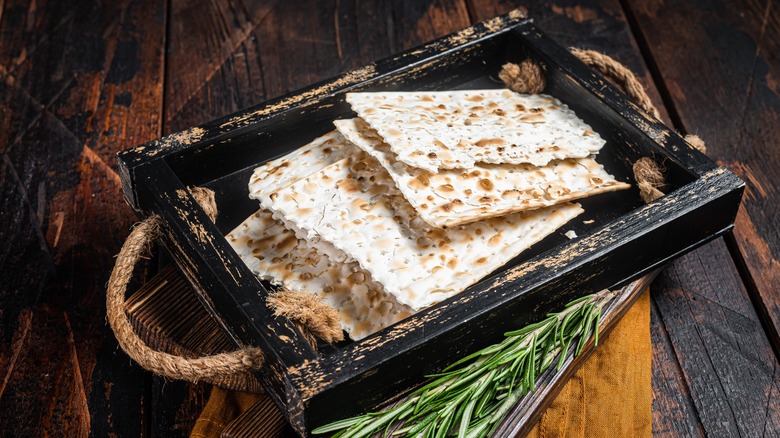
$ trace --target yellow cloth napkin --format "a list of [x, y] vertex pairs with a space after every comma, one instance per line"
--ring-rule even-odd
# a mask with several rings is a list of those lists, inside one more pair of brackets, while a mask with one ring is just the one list
[[[529, 435], [533, 438], [570, 437], [600, 437], [609, 436], [632, 437], [647, 437], [651, 435], [652, 411], [650, 317], [649, 291], [645, 291], [610, 334], [580, 368], [564, 387]], [[220, 433], [264, 396], [246, 393], [226, 391], [215, 387], [204, 410], [194, 426], [191, 437], [200, 438], [218, 437]], [[241, 421], [251, 421], [246, 415]]]
[[237, 391], [228, 391], [214, 386], [211, 393], [208, 401], [203, 411], [197, 420], [190, 437], [199, 438], [206, 438], [219, 437], [223, 430], [242, 414], [266, 396], [262, 394], [255, 394]]
[[567, 383], [528, 436], [534, 438], [569, 437], [647, 437], [651, 436], [652, 416], [650, 314], [649, 290], [646, 290], [618, 323], [614, 329]]

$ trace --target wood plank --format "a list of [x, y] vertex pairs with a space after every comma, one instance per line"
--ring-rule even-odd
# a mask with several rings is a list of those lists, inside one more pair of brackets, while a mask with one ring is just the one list
[[11, 86], [6, 83], [7, 79], [3, 80], [0, 74], [0, 132], [4, 133], [0, 138], [0, 154], [5, 155], [8, 150], [19, 141], [21, 137], [34, 123], [38, 121], [43, 111], [44, 106], [31, 97], [23, 90], [17, 87]]
[[44, 238], [35, 219], [35, 214], [28, 202], [14, 169], [5, 162], [0, 162], [0, 228], [0, 238], [4, 243], [0, 258], [0, 321], [0, 379], [0, 400], [2, 400], [7, 380], [15, 368], [19, 356], [28, 338], [31, 318], [30, 308], [37, 300], [49, 275], [53, 273], [53, 263]]
[[[762, 436], [768, 424], [776, 424], [779, 416], [776, 372], [779, 365], [723, 242], [719, 240], [712, 245], [723, 249], [717, 252], [700, 249], [671, 264], [658, 279], [655, 296], [655, 304], [672, 345], [706, 436]], [[708, 273], [714, 265], [730, 276], [713, 276]]]
[[[744, 274], [758, 305], [759, 314], [763, 316], [776, 353], [780, 353], [780, 297], [777, 292], [780, 281], [780, 217], [776, 214], [780, 199], [779, 185], [771, 183], [780, 177], [780, 154], [775, 146], [780, 130], [780, 57], [780, 15], [777, 4], [770, 1], [737, 2], [730, 0], [714, 4], [699, 1], [666, 3], [661, 1], [627, 2], [662, 78], [682, 128], [702, 136], [708, 143], [709, 155], [742, 177], [748, 184], [734, 235], [738, 262], [745, 265]], [[691, 25], [692, 18], [706, 25]]]
[[[175, 89], [166, 92], [176, 95], [166, 107], [166, 132], [177, 131], [333, 76], [341, 72], [382, 58], [467, 26], [469, 22], [465, 5], [462, 1], [384, 2], [368, 5], [359, 1], [332, 1], [325, 2], [260, 2], [263, 6], [248, 4], [244, 14], [238, 6], [224, 7], [208, 6], [238, 25], [229, 36], [220, 28], [215, 27], [218, 22], [197, 17], [203, 12], [174, 1], [172, 30], [168, 74], [182, 79], [173, 79]], [[188, 40], [204, 41], [210, 38], [193, 38], [194, 34], [219, 36], [219, 40], [200, 50], [188, 50], [196, 44]], [[191, 68], [193, 53], [202, 53], [210, 69]], [[188, 23], [184, 28], [177, 25], [178, 20]], [[224, 53], [227, 47], [234, 47], [227, 57]]]
[[[257, 38], [253, 32], [276, 2], [235, 0], [195, 2], [176, 0], [171, 2], [170, 40], [168, 44], [169, 55], [166, 68], [166, 106], [165, 111], [166, 133], [182, 130], [265, 100], [263, 81]], [[193, 62], [193, 56], [197, 57], [197, 62]]]
[[356, 1], [336, 2], [337, 14], [334, 18], [339, 29], [337, 53], [341, 71], [361, 66], [461, 29], [472, 24], [466, 3], [462, 1], [428, 1], [409, 1], [379, 2], [371, 7], [366, 7], [365, 2]]
[[[465, 2], [459, 1], [430, 0], [420, 1], [406, 1], [369, 4], [357, 1], [346, 1], [282, 3], [275, 7], [256, 30], [261, 46], [265, 86], [268, 96], [276, 96], [333, 76], [348, 69], [358, 67], [463, 28], [470, 24]], [[311, 14], [305, 11], [318, 11]]]
[[[704, 432], [697, 414], [690, 392], [684, 379], [682, 370], [674, 354], [674, 348], [661, 318], [655, 301], [651, 307], [651, 338], [653, 354], [652, 360], [653, 410], [653, 434], [657, 436], [678, 437], [676, 436], [704, 437]], [[657, 288], [657, 284], [652, 287]]]
[[[0, 49], [0, 73], [4, 76], [20, 76], [17, 71], [43, 45], [50, 42], [57, 31], [72, 24], [74, 17], [90, 7], [83, 5], [79, 8], [72, 8], [67, 2], [41, 1], [31, 5], [27, 2], [18, 0], [8, 0], [3, 3], [2, 21], [0, 21], [0, 40], [4, 41]], [[52, 83], [62, 80], [60, 75], [54, 74], [50, 79]], [[55, 67], [59, 64], [58, 59], [52, 59], [49, 63], [49, 67]], [[64, 32], [56, 35], [62, 35], [68, 32]], [[42, 74], [38, 79], [43, 78]]]
[[[119, 179], [113, 166], [116, 151], [160, 135], [165, 2], [130, 0], [102, 5], [80, 2], [29, 2], [6, 0], [0, 26], [0, 69], [4, 127], [0, 142], [6, 168], [19, 175], [18, 188], [27, 194], [28, 206], [21, 203], [8, 210], [18, 215], [25, 208], [32, 212], [25, 221], [43, 237], [39, 247], [51, 253], [54, 273], [42, 286], [40, 298], [35, 288], [26, 289], [25, 305], [15, 322], [2, 321], [1, 333], [15, 334], [15, 366], [0, 365], [5, 379], [0, 429], [17, 431], [19, 436], [60, 435], [141, 435], [144, 430], [144, 398], [149, 376], [117, 350], [116, 340], [105, 322], [105, 286], [114, 257], [132, 222], [131, 211], [122, 203]], [[9, 193], [8, 178], [2, 178], [3, 193]], [[9, 346], [4, 336], [1, 352]], [[10, 293], [2, 289], [3, 300]]]
[[188, 437], [197, 419], [204, 408], [211, 390], [211, 386], [205, 383], [191, 384], [183, 382], [167, 380], [163, 378], [155, 376], [153, 382], [152, 388], [150, 425], [152, 437]]

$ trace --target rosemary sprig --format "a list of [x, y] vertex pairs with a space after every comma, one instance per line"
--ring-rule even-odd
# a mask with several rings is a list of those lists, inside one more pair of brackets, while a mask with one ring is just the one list
[[579, 355], [592, 331], [598, 344], [598, 328], [603, 308], [616, 294], [607, 290], [571, 302], [561, 312], [549, 314], [544, 320], [505, 334], [504, 340], [465, 357], [445, 368], [441, 373], [429, 376], [430, 381], [410, 394], [398, 404], [383, 411], [369, 413], [332, 423], [315, 429], [314, 434], [334, 433], [333, 437], [344, 438], [368, 437], [380, 433], [384, 435], [435, 438], [456, 434], [460, 438], [476, 438], [490, 435], [510, 409], [523, 395], [533, 390], [537, 377], [552, 365], [557, 355], [557, 369], [561, 367], [572, 344], [574, 344], [574, 354]]

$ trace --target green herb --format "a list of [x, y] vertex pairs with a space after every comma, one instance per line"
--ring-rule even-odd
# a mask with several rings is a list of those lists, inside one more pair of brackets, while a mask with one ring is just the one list
[[384, 411], [374, 412], [332, 423], [315, 429], [314, 434], [335, 433], [333, 437], [344, 438], [369, 437], [381, 432], [385, 435], [434, 438], [456, 435], [460, 438], [484, 437], [491, 434], [514, 404], [525, 394], [533, 390], [537, 377], [552, 365], [558, 355], [557, 369], [564, 364], [567, 352], [574, 344], [574, 354], [578, 356], [593, 331], [596, 345], [598, 341], [598, 327], [603, 308], [616, 294], [606, 290], [571, 302], [559, 313], [550, 314], [544, 320], [505, 334], [505, 339], [500, 343], [489, 346], [450, 365], [440, 373], [428, 377], [432, 380], [409, 395], [398, 404]]

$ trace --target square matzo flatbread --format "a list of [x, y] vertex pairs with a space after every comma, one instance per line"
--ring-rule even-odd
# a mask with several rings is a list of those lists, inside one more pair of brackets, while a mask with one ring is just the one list
[[287, 186], [355, 152], [356, 148], [349, 142], [338, 131], [334, 130], [279, 158], [270, 161], [256, 168], [253, 173], [248, 184], [249, 188], [250, 198], [258, 199], [263, 206], [269, 203], [268, 195], [279, 188]]
[[470, 169], [478, 162], [487, 163], [528, 164], [542, 166], [553, 160], [569, 158], [583, 158], [598, 152], [606, 142], [597, 134], [567, 106], [552, 96], [519, 94], [505, 89], [434, 92], [404, 92], [348, 93], [346, 99], [361, 118], [379, 133], [401, 162], [435, 173], [440, 169]]
[[387, 170], [401, 192], [424, 221], [438, 227], [459, 225], [490, 217], [549, 206], [605, 192], [630, 188], [629, 184], [619, 182], [592, 158], [556, 160], [544, 166], [476, 163], [472, 169], [443, 169], [436, 173], [410, 166], [397, 160], [389, 145], [362, 119], [338, 120], [334, 122], [338, 130], [351, 142], [375, 158]]
[[424, 222], [401, 194], [387, 173], [375, 159], [362, 152], [332, 164], [271, 195], [272, 209], [312, 236], [328, 241], [351, 257], [401, 303], [418, 310], [451, 297], [490, 273], [582, 212], [579, 204], [567, 203], [445, 229], [431, 227]]
[[359, 340], [412, 314], [412, 310], [396, 301], [394, 297], [384, 292], [382, 286], [371, 278], [370, 274], [360, 268], [356, 262], [346, 263], [334, 262], [307, 241], [299, 239], [280, 222], [274, 219], [269, 211], [261, 209], [228, 234], [227, 240], [254, 274], [262, 279], [296, 292], [311, 292], [321, 296], [325, 303], [339, 312], [342, 328], [355, 340]]
[[[259, 200], [261, 205], [267, 208], [270, 204], [269, 196], [274, 191], [287, 186], [341, 159], [360, 151], [338, 132], [334, 130], [313, 140], [309, 143], [284, 156], [268, 162], [254, 170], [248, 185], [250, 198]], [[319, 242], [316, 237], [311, 237], [309, 243], [316, 246], [319, 252], [327, 255], [331, 260], [341, 262], [350, 261], [348, 256], [335, 248], [327, 242]], [[301, 239], [306, 239], [306, 233], [298, 229], [295, 224], [288, 221], [281, 215], [276, 215], [275, 219], [280, 220]]]

